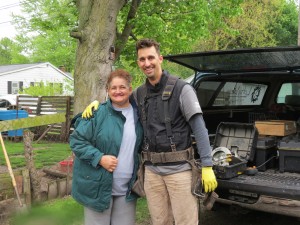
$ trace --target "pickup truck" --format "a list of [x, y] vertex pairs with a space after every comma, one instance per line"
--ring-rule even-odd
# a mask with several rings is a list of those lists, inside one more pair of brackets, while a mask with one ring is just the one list
[[[252, 210], [256, 210], [296, 217], [300, 217], [300, 47], [270, 47], [266, 48], [244, 49], [190, 53], [164, 56], [168, 61], [182, 65], [195, 71], [195, 75], [190, 84], [194, 87], [199, 100], [210, 139], [213, 154], [221, 151], [213, 151], [217, 148], [224, 153], [215, 157], [219, 158], [229, 153], [244, 162], [242, 167], [235, 167], [234, 160], [225, 161], [222, 166], [216, 159], [213, 167], [219, 183], [216, 192], [219, 196], [217, 203], [225, 204]], [[238, 155], [235, 149], [240, 147], [238, 141], [249, 142], [245, 148], [246, 155]], [[245, 132], [244, 136], [240, 136], [244, 130], [232, 134], [224, 133], [224, 126], [234, 131], [238, 128], [250, 129], [249, 133]], [[220, 175], [220, 165], [229, 176]], [[233, 147], [227, 140], [232, 141], [240, 137]], [[225, 138], [228, 142], [223, 143], [216, 139]], [[258, 124], [266, 125], [263, 130], [259, 129]]]

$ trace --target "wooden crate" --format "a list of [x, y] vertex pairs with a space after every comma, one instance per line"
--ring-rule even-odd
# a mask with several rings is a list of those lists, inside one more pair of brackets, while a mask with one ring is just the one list
[[279, 120], [268, 120], [264, 121], [255, 121], [255, 127], [257, 128], [259, 135], [264, 135], [281, 136], [285, 136], [296, 133], [296, 123], [295, 121]]

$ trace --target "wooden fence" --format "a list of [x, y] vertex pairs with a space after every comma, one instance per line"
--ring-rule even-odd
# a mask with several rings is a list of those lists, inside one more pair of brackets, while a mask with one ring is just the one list
[[63, 141], [67, 141], [71, 130], [70, 126], [73, 115], [74, 98], [71, 96], [33, 96], [21, 95], [17, 97], [17, 108], [26, 110], [28, 112], [28, 116], [32, 117], [51, 114], [64, 113], [66, 117], [66, 122], [59, 124], [53, 124], [37, 128], [35, 133], [40, 139], [46, 136]]

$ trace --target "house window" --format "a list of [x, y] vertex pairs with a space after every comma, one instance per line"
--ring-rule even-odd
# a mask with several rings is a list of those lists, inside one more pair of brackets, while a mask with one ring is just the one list
[[19, 89], [19, 82], [12, 81], [12, 94], [17, 94]]
[[8, 94], [18, 94], [18, 91], [23, 89], [23, 83], [22, 81], [18, 82], [20, 81], [8, 81]]

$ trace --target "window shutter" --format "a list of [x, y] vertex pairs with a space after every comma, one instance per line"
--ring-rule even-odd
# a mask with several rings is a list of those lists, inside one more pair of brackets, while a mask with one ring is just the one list
[[8, 85], [7, 90], [8, 94], [12, 94], [12, 81], [8, 81], [7, 83]]
[[19, 90], [22, 91], [23, 91], [23, 82], [21, 80], [19, 83]]
[[63, 83], [59, 83], [60, 89], [60, 94], [63, 94]]

